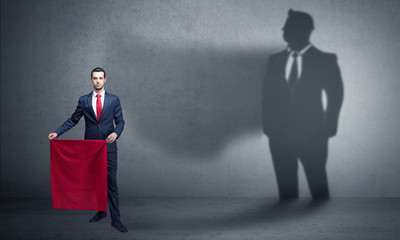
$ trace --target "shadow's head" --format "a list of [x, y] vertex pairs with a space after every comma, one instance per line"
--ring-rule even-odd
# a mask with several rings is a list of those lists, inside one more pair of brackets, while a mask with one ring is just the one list
[[288, 17], [285, 24], [283, 28], [283, 38], [289, 45], [289, 47], [295, 50], [300, 50], [308, 44], [310, 40], [311, 33], [314, 28], [313, 18], [308, 13], [297, 11], [293, 11], [291, 8], [288, 13]]

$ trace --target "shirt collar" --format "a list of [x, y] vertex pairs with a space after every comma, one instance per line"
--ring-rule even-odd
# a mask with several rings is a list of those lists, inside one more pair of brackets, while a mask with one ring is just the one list
[[[302, 49], [302, 50], [298, 52], [298, 54], [303, 55], [304, 55], [305, 52], [311, 47], [312, 47], [312, 44], [308, 44], [307, 46]], [[287, 50], [289, 53], [295, 52], [293, 51], [292, 50], [288, 45]]]
[[103, 97], [104, 99], [105, 91], [104, 89], [101, 93], [96, 93], [98, 92], [93, 91], [93, 97], [96, 97], [97, 94], [100, 94], [102, 99]]

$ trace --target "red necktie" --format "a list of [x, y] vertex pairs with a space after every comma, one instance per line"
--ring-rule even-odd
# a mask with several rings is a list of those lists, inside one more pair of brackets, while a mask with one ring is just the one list
[[97, 99], [96, 107], [97, 113], [97, 119], [99, 122], [101, 115], [102, 111], [103, 107], [102, 109], [101, 95], [99, 94], [96, 95]]

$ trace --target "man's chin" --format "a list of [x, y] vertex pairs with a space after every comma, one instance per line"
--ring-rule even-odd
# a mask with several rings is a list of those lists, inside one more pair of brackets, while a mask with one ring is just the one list
[[98, 91], [103, 89], [103, 87], [99, 88], [94, 87], [96, 88], [94, 89]]

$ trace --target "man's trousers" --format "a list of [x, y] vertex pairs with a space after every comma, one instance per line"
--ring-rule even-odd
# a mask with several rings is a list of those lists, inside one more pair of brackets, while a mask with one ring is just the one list
[[298, 187], [298, 159], [302, 163], [308, 183], [313, 199], [325, 199], [329, 198], [329, 194], [326, 167], [328, 148], [328, 138], [320, 134], [308, 137], [301, 137], [289, 133], [288, 133], [277, 136], [269, 137], [270, 148], [278, 185], [279, 195], [282, 200], [289, 199], [298, 198], [299, 194]]
[[108, 203], [111, 217], [112, 221], [119, 220], [120, 220], [119, 201], [118, 189], [117, 182], [117, 152], [109, 152], [107, 153], [108, 165]]

